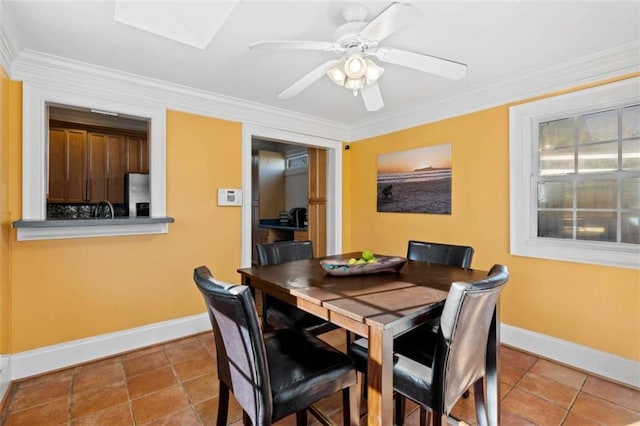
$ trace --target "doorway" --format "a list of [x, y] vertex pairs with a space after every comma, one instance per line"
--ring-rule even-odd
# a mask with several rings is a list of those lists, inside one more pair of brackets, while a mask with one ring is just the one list
[[295, 147], [323, 153], [322, 158], [322, 164], [326, 171], [326, 178], [322, 180], [326, 185], [326, 218], [320, 218], [325, 239], [322, 243], [327, 254], [340, 253], [342, 246], [341, 236], [342, 232], [341, 216], [342, 212], [342, 145], [339, 141], [273, 129], [244, 125], [243, 130], [243, 197], [242, 220], [242, 267], [251, 266], [254, 241], [253, 234], [255, 212], [254, 191], [256, 184], [253, 179], [254, 156], [252, 154], [254, 147], [254, 141], [260, 140], [283, 145], [281, 146], [273, 145], [279, 149]]

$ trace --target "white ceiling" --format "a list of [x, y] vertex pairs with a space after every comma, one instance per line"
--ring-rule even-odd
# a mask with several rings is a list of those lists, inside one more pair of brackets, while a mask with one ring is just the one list
[[[332, 41], [333, 31], [343, 23], [341, 10], [347, 1], [240, 1], [206, 48], [198, 49], [113, 20], [115, 1], [34, 1], [0, 0], [15, 32], [18, 52], [27, 49], [165, 81], [349, 125], [413, 109], [437, 100], [461, 96], [511, 80], [557, 68], [566, 63], [575, 63], [586, 57], [640, 40], [640, 1], [534, 1], [530, 2], [444, 1], [426, 1], [410, 2], [422, 13], [415, 23], [384, 40], [380, 46], [389, 46], [449, 59], [468, 64], [468, 75], [461, 80], [453, 81], [391, 64], [382, 64], [386, 70], [378, 82], [386, 105], [380, 112], [367, 112], [360, 98], [324, 77], [292, 99], [280, 100], [277, 95], [315, 67], [336, 56], [333, 52], [301, 51], [249, 50], [249, 44], [262, 40], [305, 40]], [[371, 20], [391, 2], [364, 1]], [[154, 14], [154, 1], [146, 1], [150, 14]], [[179, 2], [185, 8], [191, 7], [190, 2]]]

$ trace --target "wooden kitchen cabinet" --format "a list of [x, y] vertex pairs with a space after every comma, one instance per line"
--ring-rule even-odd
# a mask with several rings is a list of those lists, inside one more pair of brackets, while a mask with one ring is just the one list
[[86, 178], [85, 155], [87, 132], [82, 130], [52, 128], [49, 132], [49, 179], [48, 198], [49, 202], [83, 202], [86, 195]]
[[259, 244], [265, 244], [272, 243], [280, 241], [289, 241], [293, 239], [293, 231], [279, 229], [269, 228], [259, 228]]
[[87, 173], [87, 183], [88, 187], [86, 201], [94, 204], [107, 199], [106, 176], [106, 147], [107, 143], [105, 135], [90, 133], [88, 134]]
[[122, 204], [125, 200], [125, 173], [148, 173], [149, 167], [148, 140], [144, 138], [106, 132], [57, 127], [49, 127], [49, 185], [47, 201], [51, 203], [97, 203], [103, 200], [107, 200], [115, 204]]
[[304, 241], [309, 240], [309, 235], [308, 231], [294, 231], [294, 240]]
[[112, 203], [124, 203], [124, 182], [123, 145], [124, 138], [121, 136], [95, 133], [91, 132], [88, 137], [87, 183], [89, 188], [87, 196], [87, 202], [96, 203], [106, 199]]
[[148, 140], [145, 138], [126, 136], [126, 165], [125, 167], [126, 173], [149, 173], [149, 155]]

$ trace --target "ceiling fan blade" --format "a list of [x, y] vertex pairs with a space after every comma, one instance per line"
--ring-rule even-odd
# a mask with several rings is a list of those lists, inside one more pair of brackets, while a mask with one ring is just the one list
[[384, 102], [377, 82], [375, 82], [369, 85], [366, 85], [360, 90], [366, 109], [371, 112], [380, 110], [384, 106]]
[[331, 42], [309, 41], [258, 41], [249, 46], [250, 49], [278, 49], [301, 50], [311, 50], [334, 51], [336, 47], [335, 43]]
[[332, 60], [324, 63], [307, 74], [297, 81], [295, 83], [278, 95], [278, 99], [287, 99], [292, 97], [296, 95], [322, 77], [334, 66], [340, 61], [338, 60]]
[[386, 47], [381, 47], [373, 54], [381, 61], [400, 65], [454, 80], [460, 79], [466, 76], [467, 72], [467, 65], [460, 63], [428, 55]]
[[360, 31], [358, 36], [366, 40], [379, 42], [394, 33], [407, 26], [420, 16], [420, 12], [414, 7], [405, 3], [394, 2], [385, 9]]

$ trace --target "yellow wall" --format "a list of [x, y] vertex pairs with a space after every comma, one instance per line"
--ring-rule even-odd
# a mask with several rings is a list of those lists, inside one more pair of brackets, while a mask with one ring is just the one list
[[[241, 186], [241, 124], [173, 111], [167, 113], [167, 212], [177, 220], [166, 235], [96, 238], [44, 241], [16, 242], [14, 229], [8, 227], [8, 223], [21, 217], [21, 85], [0, 73], [0, 195], [1, 209], [0, 252], [3, 263], [0, 273], [0, 353], [17, 352], [204, 312], [204, 306], [191, 278], [193, 267], [206, 263], [223, 280], [238, 282], [236, 269], [240, 262], [241, 212], [239, 207], [216, 207], [216, 188]], [[409, 238], [473, 245], [476, 250], [473, 266], [485, 270], [495, 263], [508, 264], [513, 275], [501, 301], [503, 322], [640, 361], [640, 274], [633, 270], [509, 256], [508, 106], [502, 106], [354, 143], [344, 152], [343, 219], [345, 251], [370, 248], [379, 253], [404, 254]], [[376, 213], [376, 160], [378, 154], [451, 142], [453, 162], [453, 210], [451, 215]]]
[[[239, 207], [217, 207], [217, 187], [241, 187], [241, 124], [170, 111], [167, 116], [167, 214], [175, 218], [175, 223], [169, 225], [169, 233], [164, 235], [94, 238], [13, 243], [12, 353], [205, 312], [203, 301], [192, 280], [193, 267], [207, 264], [218, 278], [232, 282], [240, 281], [236, 270], [239, 264], [241, 245], [240, 231], [241, 211]], [[12, 220], [20, 218], [20, 173], [12, 170], [11, 188], [12, 205], [16, 207]], [[21, 139], [17, 137], [11, 141], [11, 147], [20, 150]], [[15, 229], [10, 237], [15, 241]]]
[[[473, 268], [488, 270], [495, 263], [507, 264], [512, 275], [501, 299], [502, 322], [635, 360], [640, 360], [640, 273], [636, 270], [510, 256], [509, 251], [509, 106], [506, 105], [350, 144], [350, 150], [345, 152], [344, 160], [350, 183], [344, 190], [345, 206], [351, 219], [345, 226], [344, 251], [370, 249], [377, 253], [403, 255], [410, 239], [470, 245], [475, 249]], [[379, 154], [435, 145], [452, 144], [452, 215], [376, 213], [376, 161]]]
[[10, 283], [10, 268], [11, 232], [9, 202], [9, 169], [10, 111], [10, 81], [4, 70], [0, 66], [0, 354], [7, 354], [11, 352], [10, 341], [11, 334]]

